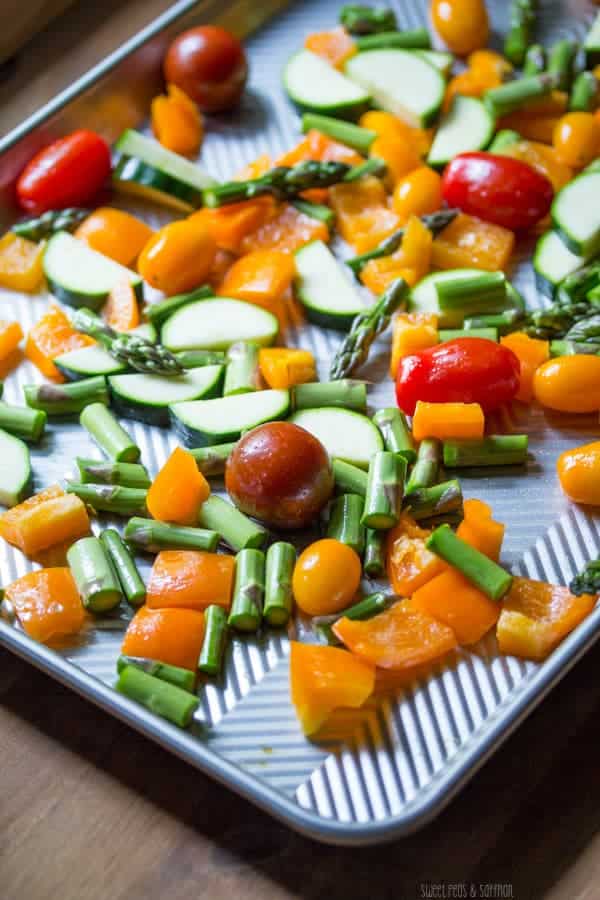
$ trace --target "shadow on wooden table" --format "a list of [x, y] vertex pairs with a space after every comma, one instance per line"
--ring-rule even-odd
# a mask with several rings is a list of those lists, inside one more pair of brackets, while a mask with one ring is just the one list
[[[135, 900], [237, 897], [247, 900], [286, 897], [397, 900], [444, 895], [427, 893], [427, 885], [443, 882], [473, 882], [478, 892], [470, 896], [510, 896], [519, 900], [552, 895], [562, 898], [577, 896], [594, 877], [594, 865], [584, 860], [600, 824], [600, 768], [596, 759], [600, 742], [600, 646], [588, 654], [432, 826], [393, 845], [361, 849], [331, 848], [304, 839], [33, 669], [0, 650], [0, 794], [0, 833], [12, 835], [0, 850], [5, 900], [21, 897], [105, 898]], [[479, 884], [512, 884], [512, 894], [480, 893]]]

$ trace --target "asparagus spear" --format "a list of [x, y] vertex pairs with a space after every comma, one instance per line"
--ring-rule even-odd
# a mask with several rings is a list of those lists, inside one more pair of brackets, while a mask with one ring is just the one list
[[384, 439], [386, 450], [401, 456], [409, 463], [413, 463], [417, 456], [412, 435], [408, 426], [404, 413], [395, 407], [388, 407], [377, 411], [373, 418], [374, 423], [378, 426]]
[[361, 520], [365, 504], [364, 498], [357, 494], [347, 493], [339, 496], [332, 501], [327, 530], [327, 537], [334, 539], [351, 547], [358, 555], [362, 555], [365, 542], [365, 530]]
[[142, 516], [147, 515], [146, 501], [147, 493], [146, 489], [124, 487], [119, 485], [67, 482], [66, 487], [67, 493], [73, 493], [95, 510], [111, 513], [115, 515], [127, 517], [138, 514]]
[[183, 369], [188, 369], [213, 365], [220, 365], [225, 363], [225, 354], [223, 351], [201, 350], [185, 350], [174, 354], [177, 361]]
[[363, 155], [367, 155], [372, 144], [377, 137], [377, 132], [367, 129], [350, 122], [327, 116], [311, 113], [304, 113], [301, 122], [303, 134], [314, 129], [354, 149]]
[[283, 626], [287, 623], [291, 614], [293, 605], [292, 578], [296, 557], [296, 549], [289, 543], [280, 541], [271, 545], [266, 555], [265, 594], [263, 616], [268, 624], [274, 626]]
[[219, 475], [224, 473], [227, 460], [237, 443], [234, 442], [217, 445], [208, 446], [199, 448], [194, 448], [189, 451], [195, 458], [198, 468], [205, 476]]
[[143, 465], [136, 463], [122, 463], [109, 460], [99, 460], [77, 457], [76, 462], [81, 483], [107, 484], [120, 485], [126, 487], [148, 489], [152, 481]]
[[352, 35], [366, 35], [395, 30], [397, 26], [395, 11], [387, 7], [375, 7], [359, 4], [347, 4], [342, 7], [339, 17], [340, 22]]
[[346, 179], [352, 171], [352, 167], [345, 163], [332, 161], [324, 162], [313, 160], [306, 160], [292, 167], [284, 166], [275, 167], [259, 177], [245, 181], [233, 181], [203, 190], [203, 200], [206, 207], [213, 208], [250, 199], [264, 195], [270, 195], [279, 200], [292, 200], [308, 189], [329, 187]]
[[343, 493], [350, 493], [357, 494], [364, 498], [366, 494], [368, 477], [366, 472], [355, 466], [340, 459], [334, 458], [332, 462], [333, 471], [336, 488]]
[[412, 470], [406, 486], [405, 492], [407, 496], [422, 488], [426, 488], [434, 484], [438, 478], [440, 449], [439, 440], [427, 438], [422, 440], [419, 446], [416, 462]]
[[136, 666], [128, 665], [121, 672], [115, 686], [117, 691], [145, 706], [151, 711], [184, 729], [191, 723], [194, 714], [199, 705], [199, 701], [196, 696], [174, 685], [148, 674]]
[[449, 467], [489, 466], [504, 465], [519, 465], [525, 463], [527, 459], [528, 441], [527, 435], [492, 435], [479, 440], [468, 441], [454, 440], [445, 441], [443, 445], [443, 457], [444, 465]]
[[[345, 261], [352, 270], [357, 277], [363, 267], [371, 260], [390, 255], [398, 249], [404, 236], [405, 228], [402, 227], [391, 234], [376, 247], [369, 251]], [[459, 209], [444, 209], [431, 214], [420, 216], [421, 220], [434, 236], [441, 232], [459, 213]]]
[[212, 552], [216, 550], [219, 538], [218, 533], [207, 529], [184, 526], [171, 525], [140, 517], [133, 516], [125, 526], [124, 535], [126, 541], [146, 552], [156, 553], [163, 549], [191, 549]]
[[99, 403], [108, 406], [109, 400], [107, 385], [104, 376], [95, 376], [66, 384], [41, 384], [25, 385], [23, 389], [27, 405], [31, 408], [44, 411], [48, 416], [61, 416], [79, 413], [88, 405], [92, 403]]
[[544, 48], [541, 44], [534, 44], [528, 47], [523, 64], [522, 71], [524, 76], [536, 75], [542, 73], [546, 68], [546, 52]]
[[296, 385], [293, 390], [294, 405], [296, 410], [327, 407], [340, 407], [365, 413], [367, 404], [367, 391], [365, 382], [351, 379], [342, 379], [337, 381], [308, 383]]
[[385, 571], [385, 547], [386, 533], [380, 530], [366, 528], [365, 547], [363, 557], [363, 570], [368, 576], [377, 578], [383, 575]]
[[573, 70], [573, 65], [577, 51], [578, 45], [573, 41], [565, 39], [556, 43], [550, 50], [548, 58], [547, 72], [552, 75], [556, 76], [558, 81], [557, 88], [563, 91], [568, 91], [570, 88]]
[[405, 497], [404, 506], [415, 520], [430, 519], [440, 516], [445, 516], [450, 513], [454, 513], [462, 508], [462, 493], [460, 483], [456, 478], [451, 480], [427, 487], [418, 488]]
[[404, 458], [388, 451], [379, 451], [373, 455], [369, 467], [367, 489], [361, 523], [371, 528], [385, 530], [390, 528], [397, 523], [401, 508], [407, 464]]
[[429, 33], [426, 28], [422, 28], [409, 31], [397, 31], [391, 30], [356, 38], [356, 45], [359, 52], [371, 50], [394, 48], [410, 50], [417, 49], [429, 49], [431, 45]]
[[112, 563], [101, 541], [95, 537], [86, 537], [80, 539], [71, 546], [67, 553], [67, 561], [70, 567], [84, 606], [94, 612], [103, 612], [114, 608], [119, 604], [123, 596], [120, 584]]
[[139, 372], [151, 374], [169, 375], [182, 374], [184, 369], [173, 354], [166, 348], [160, 344], [155, 344], [138, 335], [132, 334], [120, 334], [105, 323], [97, 315], [83, 306], [72, 313], [72, 321], [74, 328], [98, 340], [113, 357]]
[[211, 605], [204, 611], [205, 623], [205, 632], [198, 665], [199, 671], [212, 676], [220, 674], [227, 637], [227, 613], [223, 607], [216, 605]]
[[592, 72], [584, 71], [578, 75], [573, 84], [569, 101], [569, 111], [594, 111], [598, 106], [600, 102], [600, 85], [597, 78]]
[[531, 36], [535, 23], [537, 0], [512, 0], [510, 10], [509, 29], [504, 42], [504, 55], [515, 65], [520, 66], [523, 62], [526, 52], [531, 40]]
[[576, 596], [587, 594], [595, 595], [600, 593], [600, 559], [589, 561], [582, 571], [572, 579], [569, 586], [569, 590]]
[[335, 356], [330, 369], [330, 378], [335, 379], [347, 378], [360, 366], [367, 360], [370, 348], [373, 342], [388, 326], [394, 312], [404, 303], [408, 290], [408, 285], [401, 277], [393, 281], [373, 306], [364, 312], [358, 314], [354, 319], [352, 325], [341, 346]]
[[237, 552], [247, 548], [263, 548], [268, 538], [268, 532], [261, 526], [253, 522], [234, 506], [217, 496], [211, 495], [201, 506], [199, 516], [199, 523], [205, 528], [218, 533], [224, 542]]
[[292, 204], [297, 210], [305, 215], [318, 220], [325, 224], [330, 231], [332, 229], [335, 221], [335, 213], [330, 207], [324, 204], [319, 204], [305, 199], [297, 198], [292, 201]]
[[196, 678], [195, 673], [190, 670], [146, 658], [121, 655], [117, 661], [117, 672], [120, 673], [128, 666], [134, 666], [147, 674], [194, 694], [194, 690]]
[[256, 391], [260, 385], [260, 377], [258, 365], [258, 345], [248, 341], [241, 341], [233, 344], [229, 347], [226, 356], [227, 364], [224, 383], [223, 396], [228, 396]]
[[125, 431], [111, 412], [102, 403], [92, 403], [84, 408], [80, 416], [80, 424], [89, 432], [101, 449], [105, 451], [110, 458], [118, 462], [127, 462], [134, 463], [139, 460], [141, 452], [129, 434]]
[[500, 600], [509, 589], [512, 583], [512, 576], [493, 561], [457, 536], [452, 530], [449, 525], [445, 524], [437, 528], [426, 540], [426, 547], [431, 551], [459, 570], [464, 576], [493, 600]]
[[90, 213], [89, 209], [73, 207], [60, 210], [49, 210], [38, 216], [29, 217], [13, 225], [11, 230], [19, 236], [38, 243], [59, 231], [73, 231]]
[[261, 622], [265, 582], [265, 556], [262, 551], [254, 549], [243, 549], [236, 555], [236, 572], [231, 609], [227, 623], [238, 631], [256, 631]]
[[107, 529], [101, 534], [100, 539], [115, 569], [124, 594], [131, 606], [139, 606], [145, 602], [146, 594], [146, 587], [138, 572], [135, 561], [120, 535], [115, 529]]
[[533, 100], [548, 94], [557, 87], [560, 81], [559, 74], [547, 72], [542, 74], [527, 77], [509, 82], [489, 90], [484, 94], [484, 102], [490, 113], [496, 117], [501, 117], [520, 108]]
[[37, 443], [44, 434], [47, 418], [46, 412], [42, 410], [32, 409], [28, 406], [24, 407], [14, 406], [0, 400], [0, 428], [12, 435], [28, 442]]

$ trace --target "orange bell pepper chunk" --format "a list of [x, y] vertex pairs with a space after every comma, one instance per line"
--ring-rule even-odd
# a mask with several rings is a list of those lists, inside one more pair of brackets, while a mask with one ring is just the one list
[[0, 516], [0, 535], [9, 543], [17, 547], [28, 557], [34, 556], [41, 551], [88, 534], [90, 529], [89, 518], [84, 504], [75, 494], [67, 494], [57, 485], [53, 485], [8, 510]]
[[431, 261], [432, 267], [440, 269], [449, 269], [465, 267], [471, 267], [491, 271], [495, 271], [506, 268], [514, 247], [515, 239], [513, 232], [500, 226], [480, 220], [474, 217], [461, 213], [433, 240]]
[[363, 253], [373, 248], [392, 232], [399, 227], [400, 221], [396, 213], [387, 206], [386, 192], [380, 180], [374, 177], [366, 177], [357, 182], [336, 184], [329, 191], [330, 203], [336, 214], [336, 227], [342, 237], [353, 246], [357, 253]]
[[330, 30], [310, 34], [306, 37], [304, 47], [321, 57], [336, 68], [341, 69], [346, 61], [357, 52], [355, 43], [351, 36], [343, 26], [338, 26]]
[[395, 137], [383, 137], [379, 136], [372, 143], [369, 152], [370, 157], [378, 157], [386, 163], [391, 180], [394, 184], [406, 174], [421, 166], [421, 158], [415, 147], [403, 138]]
[[321, 221], [303, 214], [287, 203], [282, 205], [276, 214], [266, 222], [243, 238], [240, 249], [243, 254], [247, 254], [255, 250], [279, 250], [286, 253], [293, 253], [301, 247], [314, 240], [329, 241], [329, 232], [327, 226]]
[[531, 113], [520, 111], [516, 111], [503, 117], [499, 122], [498, 127], [501, 129], [508, 129], [517, 131], [524, 138], [528, 140], [550, 145], [552, 141], [554, 130], [561, 117], [561, 114], [541, 115], [532, 115]]
[[153, 229], [141, 220], [122, 210], [109, 207], [100, 207], [90, 214], [78, 227], [74, 232], [74, 236], [85, 243], [92, 249], [108, 257], [125, 266], [133, 265], [142, 250], [154, 233]]
[[402, 670], [440, 659], [457, 646], [456, 636], [449, 627], [417, 609], [408, 600], [396, 603], [387, 610], [366, 621], [357, 621], [342, 617], [332, 627], [337, 638], [357, 656], [385, 669]]
[[196, 155], [200, 148], [204, 133], [203, 120], [199, 109], [189, 96], [174, 84], [167, 84], [167, 95], [159, 95], [152, 100], [151, 107], [151, 120], [153, 133], [159, 142], [165, 147], [173, 152], [186, 156]]
[[520, 365], [520, 384], [516, 398], [524, 403], [531, 403], [534, 395], [533, 386], [535, 371], [550, 358], [550, 348], [549, 341], [534, 339], [521, 332], [515, 332], [501, 338], [500, 343], [513, 351], [519, 359]]
[[489, 598], [455, 569], [449, 568], [419, 588], [411, 597], [411, 605], [422, 613], [427, 614], [451, 628], [461, 646], [477, 643], [496, 623], [500, 614], [500, 606]]
[[427, 548], [425, 543], [431, 532], [430, 530], [421, 528], [408, 513], [402, 513], [399, 523], [389, 531], [386, 541], [386, 565], [388, 577], [395, 593], [401, 596], [410, 596], [416, 590], [443, 571], [445, 566], [444, 562]]
[[294, 258], [288, 253], [277, 250], [257, 250], [248, 253], [236, 261], [228, 271], [218, 291], [220, 295], [227, 296], [251, 302], [263, 303], [279, 299], [291, 285], [295, 274]]
[[114, 285], [102, 310], [102, 317], [107, 324], [118, 332], [126, 332], [138, 326], [140, 321], [139, 307], [134, 290], [128, 278], [119, 281]]
[[418, 400], [412, 422], [414, 440], [420, 441], [426, 438], [436, 438], [440, 440], [454, 439], [474, 439], [483, 437], [485, 421], [483, 412], [480, 405], [476, 403], [431, 403]]
[[301, 643], [292, 640], [290, 647], [290, 676], [291, 698], [305, 735], [311, 735], [318, 731], [336, 708], [347, 707], [356, 708], [361, 707], [373, 691], [375, 680], [375, 671], [372, 665], [339, 648]]
[[147, 590], [147, 606], [153, 608], [176, 607], [203, 610], [210, 605], [217, 605], [229, 609], [232, 595], [235, 564], [235, 557], [227, 555], [189, 550], [169, 550], [160, 552], [156, 557], [151, 572]]
[[532, 140], [522, 140], [506, 147], [501, 151], [502, 155], [509, 156], [531, 165], [535, 170], [550, 180], [556, 193], [563, 188], [574, 176], [574, 170], [561, 160], [554, 147]]
[[222, 283], [228, 270], [235, 261], [236, 257], [227, 250], [217, 249], [214, 260], [206, 280], [209, 285], [216, 291], [217, 287]]
[[286, 389], [295, 385], [317, 381], [316, 363], [313, 354], [309, 351], [299, 349], [277, 348], [261, 348], [259, 352], [259, 368], [262, 376], [268, 387], [275, 389]]
[[64, 378], [54, 364], [52, 359], [66, 352], [94, 344], [94, 340], [90, 337], [74, 330], [66, 314], [55, 304], [51, 304], [48, 310], [31, 329], [28, 334], [25, 347], [25, 354], [36, 367], [47, 377], [57, 382], [63, 382]]
[[4, 361], [8, 357], [15, 351], [23, 337], [23, 332], [20, 323], [16, 321], [9, 321], [0, 319], [0, 361]]
[[301, 162], [308, 160], [345, 162], [349, 165], [357, 165], [363, 162], [364, 158], [353, 149], [335, 140], [315, 129], [310, 129], [299, 143], [276, 160], [276, 166], [293, 166]]
[[234, 180], [245, 181], [260, 177], [273, 167], [273, 162], [270, 154], [262, 154], [246, 165], [234, 176]]
[[488, 505], [476, 499], [469, 499], [464, 501], [463, 508], [464, 517], [457, 530], [457, 536], [495, 561], [499, 560], [505, 529], [503, 524], [494, 520], [491, 515], [491, 510]]
[[391, 113], [378, 110], [370, 110], [362, 115], [358, 123], [363, 127], [374, 132], [381, 137], [392, 138], [403, 140], [411, 145], [421, 157], [427, 154], [431, 147], [433, 139], [433, 129], [421, 129], [413, 127]]
[[395, 316], [392, 325], [392, 346], [390, 364], [390, 376], [395, 379], [400, 359], [404, 356], [435, 345], [439, 342], [438, 323], [438, 315], [425, 313], [408, 313]]
[[369, 260], [361, 270], [360, 279], [363, 284], [376, 295], [382, 294], [392, 282], [398, 278], [403, 278], [410, 287], [415, 286], [419, 279], [419, 275], [416, 268], [411, 268], [403, 265], [402, 261], [397, 259], [392, 256]]
[[177, 446], [151, 483], [147, 496], [147, 507], [152, 517], [160, 521], [188, 525], [196, 524], [200, 506], [210, 495], [210, 486], [198, 468], [194, 457], [186, 450]]
[[596, 597], [588, 595], [575, 596], [570, 593], [567, 587], [557, 586], [521, 577], [515, 577], [510, 590], [502, 602], [502, 609], [497, 627], [497, 638], [501, 653], [539, 661], [544, 659], [595, 607]]
[[5, 588], [5, 595], [12, 605], [19, 622], [27, 634], [36, 641], [47, 642], [53, 638], [79, 633], [87, 617], [74, 580], [69, 567], [56, 567], [43, 569], [31, 572], [13, 582]]
[[447, 84], [442, 107], [442, 111], [446, 113], [449, 111], [456, 96], [464, 96], [476, 98], [480, 98], [488, 89], [501, 85], [501, 79], [497, 76], [487, 72], [485, 73], [470, 68], [452, 77]]
[[173, 608], [152, 609], [145, 605], [138, 609], [128, 626], [121, 649], [123, 655], [142, 657], [196, 671], [205, 631], [204, 613], [196, 610]]
[[41, 286], [43, 279], [43, 272], [42, 263], [44, 248], [44, 243], [37, 244], [8, 231], [0, 240], [0, 286], [16, 291], [28, 293], [35, 293]]
[[206, 222], [218, 247], [237, 255], [241, 252], [241, 245], [244, 238], [252, 233], [276, 215], [276, 204], [272, 197], [262, 196], [254, 199], [226, 205], [215, 209], [204, 209], [194, 214], [194, 217], [202, 217]]

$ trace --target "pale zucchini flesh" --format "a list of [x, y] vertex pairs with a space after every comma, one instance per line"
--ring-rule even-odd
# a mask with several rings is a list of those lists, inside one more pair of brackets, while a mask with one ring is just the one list
[[301, 109], [324, 113], [335, 116], [344, 116], [354, 118], [367, 108], [370, 100], [369, 93], [344, 75], [316, 54], [308, 50], [304, 49], [294, 55], [286, 65], [283, 76], [284, 86], [291, 100]]
[[450, 109], [441, 121], [428, 156], [428, 163], [432, 166], [439, 166], [444, 165], [460, 153], [480, 150], [487, 146], [492, 137], [495, 125], [494, 119], [482, 102], [475, 98], [457, 95], [454, 99]]
[[286, 418], [290, 409], [290, 395], [288, 390], [266, 390], [243, 394], [237, 394], [215, 399], [190, 401], [173, 404], [170, 408], [171, 422], [177, 435], [184, 444], [192, 447], [209, 446], [238, 440], [243, 432], [262, 423]]
[[296, 252], [295, 257], [297, 276], [296, 285], [297, 295], [304, 307], [308, 320], [316, 324], [341, 330], [347, 330], [357, 314], [364, 310], [364, 305], [358, 292], [328, 247], [321, 241], [313, 241]]
[[70, 380], [77, 380], [98, 375], [109, 375], [118, 374], [126, 370], [126, 366], [118, 361], [102, 347], [97, 344], [67, 352], [54, 359], [55, 366]]
[[600, 172], [589, 172], [580, 175], [561, 189], [553, 201], [551, 213], [554, 226], [571, 252], [589, 259], [600, 251]]
[[29, 450], [24, 442], [0, 429], [0, 458], [3, 462], [0, 466], [0, 504], [7, 507], [11, 507], [21, 502], [28, 495], [31, 484], [31, 467]]
[[367, 470], [373, 455], [384, 448], [382, 435], [376, 425], [367, 417], [357, 412], [333, 407], [301, 410], [291, 416], [290, 421], [312, 433], [323, 445], [331, 458], [337, 458]]
[[270, 346], [274, 341], [278, 332], [278, 322], [275, 316], [261, 307], [238, 300], [226, 298], [210, 298], [189, 304], [175, 311], [161, 327], [161, 342], [169, 349], [174, 352], [186, 350], [226, 350], [233, 344], [240, 341], [250, 341], [262, 346]]
[[111, 376], [108, 380], [111, 396], [111, 403], [119, 415], [154, 425], [167, 427], [169, 423], [169, 406], [175, 403], [217, 396], [220, 392], [224, 367], [218, 365], [187, 370], [182, 376], [166, 376], [135, 373]]
[[536, 275], [536, 284], [539, 290], [551, 298], [562, 280], [583, 266], [585, 262], [584, 258], [571, 252], [556, 231], [549, 231], [538, 240], [533, 259], [533, 264]]

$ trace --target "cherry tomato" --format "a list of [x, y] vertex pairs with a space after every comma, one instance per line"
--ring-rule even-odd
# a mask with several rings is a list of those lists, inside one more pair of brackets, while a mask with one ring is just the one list
[[485, 3], [481, 0], [431, 0], [431, 17], [436, 31], [451, 51], [460, 56], [465, 56], [475, 50], [485, 47], [489, 34], [489, 23]]
[[32, 158], [19, 177], [16, 188], [18, 202], [23, 209], [31, 213], [38, 214], [51, 209], [60, 209], [72, 206], [84, 206], [96, 196], [110, 174], [111, 162], [109, 147], [102, 137], [92, 131], [79, 130], [54, 142], [39, 152]]
[[242, 511], [278, 528], [292, 529], [305, 527], [314, 521], [331, 496], [334, 484], [332, 470], [327, 453], [320, 441], [303, 428], [288, 422], [272, 422], [254, 428], [238, 442], [227, 462], [225, 481], [227, 489], [233, 501]]
[[216, 244], [205, 222], [197, 216], [192, 216], [187, 219], [173, 222], [163, 227], [148, 240], [138, 258], [138, 272], [151, 286], [164, 292], [169, 296], [188, 291], [196, 287], [207, 278], [216, 255]]
[[600, 152], [600, 121], [590, 112], [570, 112], [560, 118], [554, 129], [553, 136], [553, 145], [560, 160], [566, 164], [575, 168], [582, 168], [589, 164]]
[[468, 152], [456, 156], [445, 169], [442, 181], [443, 196], [450, 207], [457, 207], [466, 213], [512, 230], [528, 228], [536, 223], [548, 213], [553, 199], [553, 187], [549, 180], [526, 163], [509, 157], [480, 152]]
[[392, 204], [402, 223], [406, 223], [411, 215], [419, 216], [437, 211], [442, 204], [442, 182], [439, 174], [432, 169], [425, 166], [420, 166], [398, 180], [394, 190]]
[[519, 390], [520, 376], [520, 364], [514, 352], [508, 348], [481, 338], [457, 338], [406, 356], [399, 361], [396, 380], [396, 397], [398, 406], [407, 414], [413, 415], [418, 400], [436, 403], [453, 402], [478, 403], [486, 413], [511, 401]]
[[570, 356], [564, 356], [551, 359], [538, 368], [535, 373], [533, 386], [535, 399], [543, 406], [560, 412], [577, 413], [591, 413], [600, 409], [600, 357], [591, 355], [578, 354]]
[[167, 83], [175, 84], [196, 102], [202, 111], [210, 113], [231, 109], [238, 103], [247, 80], [248, 66], [243, 47], [236, 37], [221, 27], [208, 25], [190, 29], [177, 37], [170, 46], [164, 59], [164, 73]]
[[600, 505], [600, 440], [563, 452], [557, 460], [557, 472], [562, 489], [569, 498], [576, 502], [589, 505]]
[[333, 539], [322, 539], [308, 546], [299, 556], [295, 566], [292, 582], [293, 593], [298, 607], [304, 612], [310, 615], [329, 615], [340, 611], [350, 604], [359, 586], [361, 577], [361, 562], [355, 551], [347, 545]]

